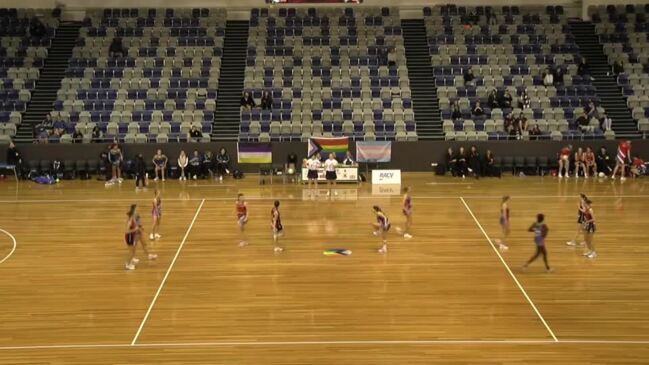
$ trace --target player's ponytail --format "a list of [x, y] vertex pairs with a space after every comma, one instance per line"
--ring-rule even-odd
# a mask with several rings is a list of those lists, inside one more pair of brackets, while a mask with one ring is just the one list
[[132, 204], [130, 207], [129, 212], [128, 210], [127, 215], [129, 218], [132, 217], [135, 212], [137, 206], [136, 204]]

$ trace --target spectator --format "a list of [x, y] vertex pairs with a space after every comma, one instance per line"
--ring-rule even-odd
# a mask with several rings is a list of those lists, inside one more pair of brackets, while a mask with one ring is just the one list
[[599, 112], [597, 108], [592, 100], [591, 99], [584, 109], [586, 113], [589, 120], [594, 118], [599, 120], [600, 119]]
[[497, 93], [496, 89], [492, 89], [488, 96], [488, 105], [491, 109], [498, 108], [498, 102]]
[[214, 165], [215, 163], [214, 158], [212, 152], [208, 150], [203, 155], [201, 170], [202, 170], [203, 176], [209, 176], [211, 179], [214, 175]]
[[455, 155], [451, 147], [449, 147], [445, 156], [446, 170], [450, 172], [452, 176], [457, 176], [457, 160]]
[[138, 191], [142, 188], [146, 188], [146, 164], [142, 154], [141, 153], [136, 156], [134, 165], [135, 175], [136, 191]]
[[478, 152], [476, 146], [471, 146], [468, 158], [468, 171], [470, 172], [478, 179], [482, 173], [481, 160], [480, 154]]
[[230, 158], [225, 148], [221, 148], [218, 153], [216, 159], [216, 169], [219, 180], [223, 180], [223, 176], [226, 176], [230, 174], [230, 168], [229, 164], [230, 162]]
[[631, 170], [630, 168], [631, 176], [632, 178], [636, 178], [641, 176], [645, 174], [646, 173], [646, 169], [645, 162], [637, 155], [633, 157], [633, 160], [631, 164]]
[[539, 139], [539, 138], [541, 135], [542, 134], [540, 129], [538, 125], [536, 124], [529, 130], [529, 134], [533, 140]]
[[546, 87], [555, 85], [554, 84], [554, 74], [547, 69], [543, 72], [542, 76], [543, 78], [543, 83]]
[[603, 145], [598, 152], [596, 158], [597, 172], [603, 174], [607, 176], [612, 173], [611, 159], [606, 148]]
[[462, 119], [462, 114], [460, 110], [459, 105], [457, 101], [454, 101], [452, 105], [451, 104], [452, 111], [451, 119], [456, 120]]
[[388, 52], [387, 48], [383, 47], [379, 47], [377, 50], [377, 55], [381, 66], [387, 66], [388, 64]]
[[193, 180], [197, 180], [197, 178], [201, 176], [201, 171], [200, 173], [202, 162], [202, 161], [198, 151], [196, 149], [189, 161], [189, 173], [191, 177]]
[[512, 106], [513, 99], [511, 93], [510, 94], [509, 90], [506, 90], [502, 98], [502, 101], [501, 108], [511, 108]]
[[272, 110], [272, 106], [273, 102], [272, 98], [269, 92], [265, 90], [262, 94], [260, 107], [261, 105], [262, 110]]
[[84, 137], [80, 130], [76, 129], [75, 130], [72, 136], [73, 143], [82, 143], [83, 141], [83, 137]]
[[509, 134], [515, 129], [515, 122], [512, 114], [511, 112], [507, 114], [506, 114], [503, 121], [503, 126], [505, 131]]
[[92, 133], [92, 142], [97, 143], [99, 143], [100, 142], [102, 137], [102, 133], [98, 126], [96, 124], [93, 128]]
[[202, 138], [202, 132], [198, 130], [198, 128], [194, 125], [192, 125], [192, 126], [189, 133], [190, 140], [194, 142], [200, 142]]
[[475, 86], [474, 80], [475, 78], [473, 73], [471, 69], [470, 68], [463, 73], [464, 85], [466, 87]]
[[22, 162], [22, 158], [20, 153], [13, 142], [9, 142], [9, 145], [7, 149], [6, 156], [6, 164], [15, 166], [16, 170], [17, 171], [21, 171]]
[[350, 151], [346, 151], [346, 156], [343, 162], [343, 165], [349, 166], [353, 166], [356, 164]]
[[472, 110], [472, 115], [475, 117], [480, 117], [484, 115], [484, 111], [481, 106], [480, 103], [480, 101], [478, 100]]
[[49, 134], [47, 130], [43, 128], [41, 129], [40, 129], [37, 141], [37, 143], [44, 144], [50, 143], [49, 142]]
[[65, 132], [67, 127], [65, 123], [61, 120], [56, 120], [53, 124], [53, 131], [51, 135], [59, 137], [66, 133]]
[[562, 68], [560, 67], [556, 67], [553, 69], [553, 73], [554, 85], [557, 86], [563, 85], [564, 81], [564, 72]]
[[41, 38], [47, 35], [47, 29], [43, 23], [37, 18], [32, 18], [31, 23], [30, 21], [29, 32], [31, 37]]
[[483, 165], [484, 169], [483, 176], [498, 177], [500, 177], [500, 173], [497, 168], [495, 164], [495, 157], [492, 151], [491, 150], [487, 150], [485, 154], [484, 164]]
[[580, 61], [578, 65], [578, 69], [577, 72], [580, 77], [588, 78], [592, 80], [594, 79], [590, 76], [590, 71], [587, 63], [585, 57], [581, 57]]
[[255, 107], [256, 105], [254, 100], [251, 95], [247, 92], [244, 92], [241, 97], [240, 104], [241, 108], [248, 110]]
[[[287, 155], [287, 158], [285, 166], [285, 170], [287, 175], [295, 175], [297, 171], [298, 162], [298, 158], [296, 154], [292, 152]], [[349, 151], [346, 152], [349, 153]]]
[[616, 60], [613, 65], [613, 72], [615, 76], [619, 76], [619, 74], [624, 73], [624, 68], [623, 64], [620, 60]]
[[396, 49], [393, 47], [391, 47], [388, 52], [387, 59], [388, 68], [389, 67], [396, 67], [397, 65], [397, 56]]
[[521, 94], [518, 101], [518, 108], [523, 109], [529, 109], [530, 107], [530, 100], [526, 90], [522, 90]]
[[456, 159], [458, 176], [465, 178], [467, 173], [467, 156], [464, 147], [460, 147], [456, 156]]
[[626, 175], [625, 171], [628, 164], [632, 163], [632, 151], [631, 153], [632, 147], [630, 139], [625, 141], [620, 141], [618, 147], [616, 157], [615, 159], [616, 163], [611, 177], [614, 179], [618, 171], [620, 171], [621, 181], [626, 180]]
[[605, 113], [604, 112], [604, 117], [601, 119], [600, 124], [600, 129], [604, 132], [609, 131], [607, 130], [612, 130], [612, 119]]
[[582, 114], [578, 117], [577, 118], [575, 122], [580, 130], [584, 133], [590, 131], [592, 131], [592, 128], [589, 123], [589, 120], [586, 113], [582, 111]]
[[125, 49], [122, 43], [122, 39], [119, 37], [114, 37], [109, 47], [109, 53], [110, 57], [124, 57], [126, 53]]
[[517, 134], [522, 136], [522, 132], [527, 131], [528, 129], [528, 123], [526, 118], [522, 112], [521, 112], [516, 120], [516, 124]]
[[187, 180], [186, 173], [185, 175], [185, 170], [189, 164], [189, 160], [184, 150], [181, 150], [179, 156], [177, 160], [178, 166], [180, 170], [180, 175], [179, 180], [184, 181], [182, 180]]
[[52, 130], [53, 126], [53, 121], [51, 115], [50, 113], [46, 114], [45, 119], [41, 122], [40, 126], [45, 129], [49, 132]]

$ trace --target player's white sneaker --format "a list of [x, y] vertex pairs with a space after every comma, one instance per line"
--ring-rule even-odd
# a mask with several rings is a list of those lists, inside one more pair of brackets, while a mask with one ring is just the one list
[[379, 234], [379, 232], [377, 231], [373, 231], [373, 235], [376, 236], [380, 235]]
[[588, 251], [584, 253], [583, 252], [583, 256], [588, 257], [593, 253], [592, 251]]
[[240, 241], [239, 244], [240, 247], [244, 247], [248, 245], [248, 242], [246, 241]]
[[563, 174], [559, 174], [558, 177], [559, 179], [563, 178]]
[[131, 264], [136, 265], [140, 262], [140, 260], [136, 258], [134, 258], [131, 260]]
[[155, 239], [160, 239], [161, 237], [161, 235], [157, 233], [154, 235]]
[[279, 247], [275, 247], [274, 250], [275, 253], [281, 253], [283, 250], [283, 248]]
[[387, 248], [385, 247], [380, 248], [378, 251], [380, 254], [386, 254], [387, 252]]
[[150, 241], [151, 240], [154, 240], [155, 238], [154, 234], [152, 232], [149, 236]]
[[125, 267], [126, 270], [135, 270], [135, 265], [131, 264], [126, 264]]
[[153, 260], [157, 259], [158, 255], [157, 257], [157, 254], [149, 254], [148, 257], [149, 260]]
[[566, 245], [571, 246], [576, 246], [576, 241], [574, 240], [570, 240], [572, 241], [568, 241], [567, 240]]
[[119, 184], [123, 183], [123, 178], [118, 178], [117, 181]]
[[620, 181], [626, 181], [626, 177], [621, 177]]
[[164, 176], [162, 179], [163, 183], [165, 180]]
[[505, 251], [509, 249], [509, 247], [501, 243], [500, 245], [499, 243], [499, 248], [501, 251]]
[[591, 259], [592, 259], [597, 257], [597, 253], [594, 251], [592, 251], [587, 257]]
[[408, 233], [404, 233], [403, 237], [406, 239], [410, 239], [414, 237]]
[[159, 180], [158, 177], [155, 177], [154, 180], [156, 182]]

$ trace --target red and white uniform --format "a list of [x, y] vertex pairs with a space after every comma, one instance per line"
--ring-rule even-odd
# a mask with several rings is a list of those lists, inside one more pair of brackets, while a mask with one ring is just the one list
[[561, 149], [560, 154], [560, 159], [565, 160], [569, 159], [571, 153], [571, 149], [567, 147], [565, 147]]
[[237, 202], [236, 205], [236, 212], [237, 220], [238, 220], [240, 224], [248, 222], [247, 221], [248, 217], [247, 206], [245, 202]]
[[404, 198], [403, 203], [402, 211], [405, 216], [411, 216], [412, 214], [413, 205], [412, 204], [412, 199], [409, 194]]
[[631, 145], [628, 143], [624, 141], [619, 144], [617, 154], [617, 159], [618, 163], [622, 164], [626, 164], [629, 160], [631, 152]]

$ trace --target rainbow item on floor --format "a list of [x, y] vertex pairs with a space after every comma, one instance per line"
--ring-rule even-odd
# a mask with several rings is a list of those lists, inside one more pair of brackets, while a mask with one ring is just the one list
[[336, 248], [334, 249], [327, 249], [322, 252], [326, 256], [348, 256], [352, 254], [352, 251], [347, 249]]

